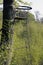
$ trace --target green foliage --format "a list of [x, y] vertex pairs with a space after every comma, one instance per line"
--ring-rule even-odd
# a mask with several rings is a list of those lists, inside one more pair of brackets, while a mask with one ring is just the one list
[[31, 3], [27, 2], [26, 2], [22, 0], [18, 0], [19, 2], [23, 4], [28, 5]]
[[31, 21], [35, 21], [35, 18], [33, 14], [29, 13], [28, 14], [28, 19]]
[[29, 5], [30, 7], [31, 3], [32, 2], [26, 2], [22, 0], [14, 0], [14, 4], [16, 8], [17, 7], [21, 4], [25, 5]]
[[[9, 44], [3, 44], [0, 48], [0, 65], [4, 65], [2, 64], [6, 65], [6, 63], [9, 64], [7, 63], [10, 59], [11, 60], [11, 64], [9, 65], [43, 65], [43, 24], [35, 22], [34, 18], [32, 14], [29, 14], [28, 18], [30, 19], [23, 21], [24, 20], [20, 21], [16, 21], [14, 25], [14, 29], [13, 42], [12, 46], [9, 46], [12, 44], [7, 45]], [[13, 56], [12, 57], [12, 58], [9, 57]], [[1, 19], [0, 21], [1, 23]], [[10, 51], [10, 52], [9, 53], [9, 51]], [[11, 53], [11, 54], [10, 55], [10, 53]]]
[[0, 0], [0, 3], [3, 3], [3, 0]]

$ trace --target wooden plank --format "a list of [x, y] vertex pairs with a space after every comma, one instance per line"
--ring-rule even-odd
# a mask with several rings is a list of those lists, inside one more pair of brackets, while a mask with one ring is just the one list
[[15, 17], [14, 19], [22, 20], [26, 20], [28, 18], [22, 17]]

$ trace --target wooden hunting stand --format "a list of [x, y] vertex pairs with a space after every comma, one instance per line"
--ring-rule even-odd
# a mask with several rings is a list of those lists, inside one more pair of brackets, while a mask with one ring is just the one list
[[[0, 46], [4, 44], [4, 45], [9, 44], [13, 45], [12, 44], [13, 40], [11, 39], [14, 37], [12, 37], [14, 33], [14, 25], [13, 22], [14, 24], [16, 19], [19, 20], [26, 20], [27, 19], [26, 15], [27, 17], [27, 12], [24, 10], [28, 10], [33, 9], [31, 7], [23, 6], [21, 6], [17, 8], [13, 8], [13, 4], [14, 0], [4, 0], [3, 3], [3, 17], [2, 28], [1, 41]], [[8, 60], [8, 62], [4, 62], [4, 65], [10, 65], [11, 60]], [[9, 56], [9, 58], [13, 58], [11, 57]], [[17, 13], [16, 11], [17, 9]], [[20, 13], [19, 11], [20, 9]], [[8, 63], [10, 64], [7, 64]]]
[[[0, 45], [4, 44], [9, 43], [10, 39], [9, 38], [9, 34], [11, 36], [13, 33], [13, 28], [14, 24], [11, 23], [15, 22], [16, 18], [18, 20], [26, 20], [27, 18], [27, 12], [24, 10], [29, 10], [33, 8], [26, 6], [19, 6], [19, 7], [14, 9], [13, 6], [13, 1], [15, 0], [4, 0], [3, 3], [3, 16], [2, 29], [1, 41]], [[16, 11], [17, 9], [17, 13]], [[19, 12], [19, 10], [20, 10], [20, 11]], [[11, 31], [12, 31], [12, 32], [11, 33]]]

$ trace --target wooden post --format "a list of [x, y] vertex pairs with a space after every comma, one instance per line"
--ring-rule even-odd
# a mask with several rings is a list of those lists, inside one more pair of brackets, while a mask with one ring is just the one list
[[[7, 49], [6, 48], [6, 45], [8, 45], [8, 48], [10, 43], [10, 48], [8, 50], [9, 52], [8, 57], [5, 62], [3, 59], [3, 65], [10, 65], [12, 58], [13, 50], [12, 51], [13, 43], [13, 36], [12, 38], [14, 29], [13, 27], [14, 27], [13, 23], [14, 21], [15, 11], [13, 7], [13, 4], [14, 0], [3, 0], [3, 17], [2, 28], [1, 41], [0, 46], [2, 47], [4, 44], [4, 48], [3, 48], [1, 48], [3, 52]], [[12, 52], [10, 52], [11, 50]], [[3, 50], [4, 49], [4, 51]]]
[[[9, 43], [9, 33], [11, 26], [11, 24], [14, 20], [14, 14], [15, 16], [13, 5], [13, 1], [15, 0], [4, 0], [3, 3], [3, 19], [2, 26], [2, 30], [1, 41], [0, 45], [4, 44]], [[11, 33], [10, 32], [10, 34], [11, 34]]]

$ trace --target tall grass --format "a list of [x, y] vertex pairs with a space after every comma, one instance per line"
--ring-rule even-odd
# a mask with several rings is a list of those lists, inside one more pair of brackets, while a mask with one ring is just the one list
[[[6, 63], [8, 59], [11, 60], [12, 61], [8, 63], [11, 65], [43, 65], [43, 24], [42, 23], [38, 23], [34, 21], [29, 21], [27, 22], [28, 24], [27, 23], [26, 25], [26, 21], [18, 21], [20, 22], [16, 22], [14, 25], [14, 32], [13, 41], [14, 41], [11, 48], [10, 49], [10, 53], [12, 54], [9, 55], [9, 49], [9, 45], [6, 44], [6, 46], [2, 45], [2, 50], [0, 47], [0, 65], [2, 65]], [[0, 25], [1, 23], [0, 29], [2, 26], [2, 21], [0, 18]], [[10, 55], [11, 56], [10, 59], [9, 58]], [[1, 16], [1, 15], [0, 14], [0, 16]], [[11, 44], [10, 43], [10, 45], [11, 45]], [[12, 57], [12, 58], [11, 59], [11, 57]]]

